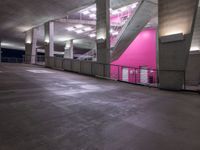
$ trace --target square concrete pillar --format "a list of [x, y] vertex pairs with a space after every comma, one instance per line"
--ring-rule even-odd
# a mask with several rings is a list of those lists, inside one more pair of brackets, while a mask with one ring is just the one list
[[35, 64], [36, 62], [36, 56], [37, 52], [36, 54], [37, 42], [37, 29], [32, 29], [26, 32], [25, 43], [25, 62], [29, 64]]
[[74, 57], [73, 46], [73, 40], [69, 40], [71, 41], [67, 41], [65, 45], [65, 47], [64, 58], [71, 59], [75, 58]]
[[159, 44], [158, 56], [159, 82], [159, 86], [161, 89], [176, 90], [180, 90], [183, 88], [185, 79], [185, 72], [188, 60], [189, 53], [191, 44], [192, 36], [194, 28], [195, 18], [198, 6], [198, 0], [159, 0], [158, 6], [159, 8], [158, 14], [159, 18], [159, 39], [158, 46]]
[[[97, 61], [98, 63], [107, 64], [109, 65], [110, 63], [110, 9], [110, 0], [96, 0], [97, 12], [97, 24], [96, 29], [97, 37]], [[110, 70], [109, 66], [106, 66], [104, 72], [105, 70], [105, 76], [109, 78]]]
[[0, 42], [0, 64], [2, 61], [2, 57], [1, 44], [1, 40]]
[[54, 57], [54, 22], [47, 22], [47, 24], [46, 22], [44, 26], [45, 28], [45, 37], [44, 41], [45, 45], [45, 61], [46, 65], [48, 65], [48, 61], [50, 57]]

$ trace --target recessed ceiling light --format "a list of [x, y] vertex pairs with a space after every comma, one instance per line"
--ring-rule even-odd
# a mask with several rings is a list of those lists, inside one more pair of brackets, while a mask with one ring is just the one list
[[66, 28], [68, 31], [74, 31], [75, 30], [74, 27], [70, 27]]
[[117, 15], [119, 12], [116, 10], [112, 10], [114, 11], [111, 11], [112, 16], [113, 15]]
[[79, 29], [85, 27], [81, 24], [77, 24], [77, 25], [74, 26]]
[[115, 31], [112, 29], [110, 29], [110, 33], [113, 33]]
[[119, 34], [120, 33], [116, 31], [111, 34], [114, 36], [115, 36]]
[[84, 32], [83, 30], [76, 30], [75, 32], [78, 34], [80, 34]]
[[82, 12], [82, 14], [87, 15], [90, 13], [88, 10], [86, 10]]
[[95, 12], [97, 10], [96, 7], [94, 7], [90, 9], [90, 11]]
[[136, 3], [132, 4], [131, 7], [133, 9], [137, 7], [138, 3], [137, 1]]
[[91, 27], [87, 27], [82, 30], [86, 31], [92, 31], [92, 28]]
[[96, 18], [96, 14], [90, 14], [89, 17], [92, 18]]
[[119, 10], [123, 12], [127, 10], [127, 7], [123, 7], [119, 9]]
[[93, 33], [89, 35], [91, 38], [97, 37], [95, 36], [97, 35]]

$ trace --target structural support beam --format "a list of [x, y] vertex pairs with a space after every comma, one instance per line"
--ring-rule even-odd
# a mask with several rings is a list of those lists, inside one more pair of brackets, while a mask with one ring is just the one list
[[69, 40], [71, 41], [67, 41], [65, 47], [64, 58], [71, 59], [75, 58], [74, 57], [73, 46], [73, 40]]
[[2, 57], [1, 44], [1, 40], [0, 42], [0, 64], [2, 61]]
[[200, 7], [198, 7], [198, 11], [196, 17], [195, 25], [193, 37], [192, 41], [191, 50], [192, 51], [199, 51], [200, 49]]
[[189, 53], [194, 27], [195, 18], [198, 6], [198, 0], [159, 0], [158, 6], [159, 8], [159, 44], [158, 59], [159, 79], [160, 83], [159, 86], [161, 89], [176, 90], [181, 90], [184, 85], [186, 65], [187, 65]]
[[36, 29], [32, 29], [26, 32], [25, 43], [25, 62], [31, 64], [35, 64], [36, 60], [36, 56], [37, 40], [37, 31]]
[[45, 40], [44, 38], [45, 45], [45, 55], [46, 65], [48, 65], [48, 61], [50, 57], [54, 57], [54, 22], [48, 22], [44, 24], [45, 28]]
[[[109, 34], [110, 26], [110, 0], [96, 0], [97, 12], [97, 23], [96, 27], [97, 37], [97, 61], [100, 63], [106, 64], [110, 64], [110, 32]], [[109, 77], [109, 73], [110, 69], [108, 68], [107, 67], [105, 72], [107, 77]]]

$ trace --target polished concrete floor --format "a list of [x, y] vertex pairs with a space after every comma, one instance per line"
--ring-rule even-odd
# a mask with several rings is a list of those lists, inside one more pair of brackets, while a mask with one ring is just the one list
[[200, 95], [192, 93], [180, 93], [165, 91], [161, 91], [157, 89], [136, 86], [112, 81], [108, 81], [66, 72], [52, 70], [35, 66], [14, 64], [0, 64], [0, 150], [200, 150]]

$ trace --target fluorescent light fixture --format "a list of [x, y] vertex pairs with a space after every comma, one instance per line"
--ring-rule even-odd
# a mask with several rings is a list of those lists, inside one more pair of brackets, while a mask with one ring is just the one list
[[14, 45], [6, 42], [1, 42], [1, 46], [12, 46]]
[[178, 33], [180, 34], [175, 34], [166, 36], [162, 36], [160, 39], [162, 43], [167, 43], [180, 41], [184, 40], [184, 36], [183, 33]]
[[89, 35], [91, 38], [97, 37], [95, 36], [97, 35], [93, 33]]
[[24, 50], [25, 48], [25, 47], [18, 43], [14, 43], [7, 41], [2, 41], [0, 45], [1, 45], [2, 48], [6, 48], [15, 49], [19, 49]]
[[115, 31], [111, 34], [114, 36], [118, 35], [120, 33], [116, 31]]
[[66, 28], [68, 31], [74, 31], [75, 30], [74, 27], [70, 27]]
[[90, 14], [89, 17], [92, 18], [96, 18], [96, 14]]
[[127, 7], [123, 7], [119, 9], [119, 10], [123, 12], [127, 10]]
[[136, 3], [132, 4], [131, 7], [133, 9], [137, 7], [138, 3], [137, 1]]
[[113, 15], [117, 15], [119, 12], [116, 10], [115, 10], [110, 13]]
[[90, 9], [90, 11], [95, 12], [97, 11], [96, 7], [94, 7]]
[[60, 37], [55, 37], [55, 41], [62, 42], [68, 41], [72, 39], [72, 37], [62, 36]]
[[90, 27], [86, 27], [82, 30], [87, 31], [92, 31], [92, 28]]
[[110, 33], [113, 33], [115, 31], [112, 29], [110, 29]]
[[54, 54], [60, 55], [64, 55], [64, 52], [54, 51]]
[[85, 27], [81, 24], [77, 24], [77, 25], [74, 26], [79, 29]]
[[78, 34], [80, 34], [84, 32], [83, 30], [76, 30], [75, 32]]
[[86, 10], [82, 12], [82, 14], [87, 15], [90, 13], [88, 10]]

